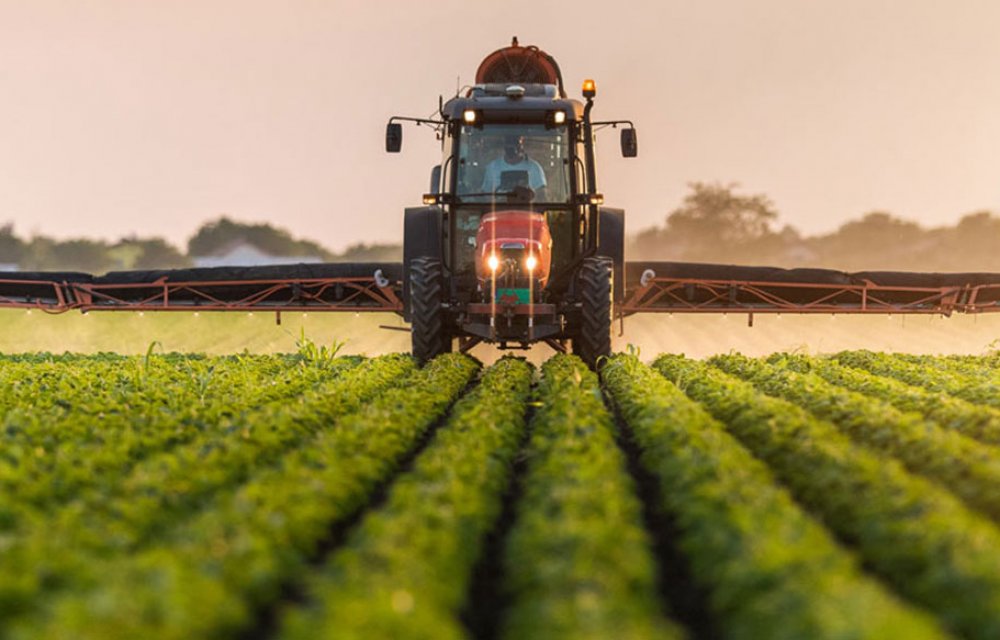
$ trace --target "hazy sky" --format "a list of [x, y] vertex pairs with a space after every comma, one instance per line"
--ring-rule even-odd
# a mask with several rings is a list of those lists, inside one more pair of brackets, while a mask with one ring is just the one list
[[609, 205], [626, 207], [631, 231], [661, 222], [694, 181], [740, 182], [745, 192], [769, 194], [785, 222], [809, 233], [832, 230], [845, 220], [878, 208], [929, 225], [951, 224], [965, 213], [984, 208], [1000, 212], [1000, 3], [993, 0], [787, 0], [623, 2], [455, 1], [402, 2], [291, 0], [276, 1], [0, 0], [0, 222], [13, 221], [18, 233], [115, 238], [125, 234], [162, 235], [181, 245], [205, 220], [226, 214], [241, 220], [272, 222], [338, 250], [356, 241], [395, 241], [401, 237], [402, 208], [418, 204], [440, 152], [429, 129], [406, 127], [402, 155], [383, 153], [384, 124], [390, 115], [430, 116], [439, 97], [470, 81], [481, 58], [518, 36], [522, 44], [537, 44], [559, 60], [569, 92], [576, 97], [583, 77], [597, 80], [597, 118], [632, 118], [638, 126], [640, 157], [620, 158], [614, 131], [601, 138], [599, 183]]

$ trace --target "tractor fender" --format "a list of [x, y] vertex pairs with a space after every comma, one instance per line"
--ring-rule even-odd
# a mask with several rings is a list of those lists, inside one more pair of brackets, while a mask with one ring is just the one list
[[441, 261], [443, 257], [443, 236], [442, 225], [443, 213], [441, 208], [436, 206], [420, 207], [406, 208], [404, 212], [403, 257], [403, 265], [402, 279], [403, 313], [405, 321], [410, 321], [410, 308], [409, 277], [412, 259], [423, 257]]
[[624, 223], [625, 213], [623, 209], [600, 207], [599, 212], [599, 229], [598, 254], [613, 259], [613, 299], [616, 304], [623, 304], [626, 287], [625, 276], [625, 234]]

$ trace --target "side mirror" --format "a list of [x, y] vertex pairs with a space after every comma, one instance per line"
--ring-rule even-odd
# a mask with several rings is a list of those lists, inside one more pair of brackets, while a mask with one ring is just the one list
[[402, 124], [390, 122], [387, 126], [385, 144], [387, 153], [397, 153], [401, 150], [402, 140]]
[[430, 180], [430, 193], [436, 194], [440, 193], [441, 171], [442, 169], [440, 163], [432, 168]]
[[621, 150], [623, 157], [628, 158], [636, 157], [638, 152], [636, 130], [630, 127], [621, 129], [620, 136]]

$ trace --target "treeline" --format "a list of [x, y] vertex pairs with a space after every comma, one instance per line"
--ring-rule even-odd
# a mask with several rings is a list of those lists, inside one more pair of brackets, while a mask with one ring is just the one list
[[870, 212], [860, 219], [847, 222], [832, 233], [807, 237], [791, 226], [777, 227], [778, 212], [769, 198], [762, 194], [744, 195], [735, 192], [736, 186], [713, 183], [692, 183], [683, 203], [668, 215], [663, 226], [647, 229], [631, 237], [628, 259], [712, 262], [789, 267], [819, 267], [849, 270], [968, 271], [1000, 271], [1000, 252], [996, 249], [1000, 234], [1000, 216], [990, 211], [977, 211], [961, 217], [955, 226], [926, 228], [883, 211]]
[[[779, 213], [771, 200], [763, 194], [739, 194], [736, 185], [695, 182], [681, 204], [667, 215], [663, 225], [639, 231], [628, 238], [628, 260], [658, 260], [800, 267], [821, 267], [845, 270], [982, 271], [1000, 272], [1000, 215], [986, 210], [963, 215], [954, 226], [928, 228], [879, 210], [843, 224], [832, 233], [807, 237], [790, 225], [778, 226]], [[199, 257], [224, 255], [231, 247], [243, 242], [270, 256], [331, 262], [399, 262], [402, 258], [401, 244], [356, 244], [337, 254], [314, 241], [294, 238], [288, 231], [268, 224], [246, 224], [224, 217], [204, 224], [188, 241], [183, 251], [161, 238], [126, 237], [114, 242], [86, 239], [57, 240], [42, 235], [24, 239], [15, 234], [12, 225], [0, 226], [0, 263], [6, 270], [78, 270], [98, 274], [114, 270], [194, 267]]]
[[11, 224], [0, 226], [0, 262], [6, 270], [37, 271], [81, 271], [99, 273], [116, 270], [181, 268], [195, 266], [198, 258], [222, 255], [234, 246], [245, 243], [270, 256], [287, 257], [291, 263], [297, 259], [316, 259], [327, 262], [350, 261], [399, 261], [402, 251], [398, 245], [372, 244], [354, 244], [340, 254], [333, 252], [313, 241], [294, 238], [288, 231], [266, 224], [246, 224], [224, 217], [204, 224], [188, 241], [183, 251], [159, 237], [127, 237], [114, 241], [81, 238], [58, 240], [41, 235], [26, 238], [18, 237]]

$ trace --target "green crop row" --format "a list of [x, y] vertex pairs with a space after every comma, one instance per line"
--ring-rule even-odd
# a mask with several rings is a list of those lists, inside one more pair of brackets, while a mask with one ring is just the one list
[[779, 487], [768, 468], [727, 433], [721, 425], [679, 389], [632, 356], [620, 355], [611, 359], [600, 374], [641, 450], [641, 464], [659, 481], [662, 509], [676, 519], [680, 535], [679, 546], [691, 562], [693, 579], [709, 592], [710, 608], [724, 637], [746, 639], [856, 638], [907, 639], [943, 637], [943, 632], [925, 615], [909, 608], [860, 571], [852, 555], [838, 546], [823, 527], [803, 512], [784, 489]]
[[367, 515], [344, 546], [321, 571], [310, 590], [312, 606], [292, 611], [280, 636], [286, 638], [394, 639], [406, 638], [446, 639], [465, 637], [458, 614], [464, 606], [473, 569], [481, 553], [485, 537], [499, 516], [502, 497], [510, 482], [513, 463], [525, 430], [525, 417], [532, 379], [532, 367], [520, 359], [505, 358], [486, 371], [479, 386], [459, 401], [447, 423], [415, 461], [413, 469], [394, 483], [385, 506]]
[[896, 590], [937, 614], [949, 628], [969, 638], [997, 638], [1000, 632], [1000, 532], [989, 521], [966, 508], [957, 498], [930, 482], [908, 473], [897, 461], [880, 457], [852, 442], [831, 425], [817, 419], [791, 403], [760, 394], [753, 386], [711, 367], [676, 356], [664, 356], [655, 361], [655, 368], [701, 403], [790, 488], [797, 501], [819, 516], [826, 526], [857, 548], [867, 566], [891, 583]]
[[939, 357], [939, 359], [959, 364], [965, 366], [973, 366], [996, 370], [1000, 365], [1000, 352], [994, 347], [990, 351], [983, 355], [957, 354], [948, 355]]
[[[15, 503], [44, 508], [53, 503], [76, 498], [80, 489], [98, 483], [106, 487], [148, 457], [191, 442], [199, 448], [224, 438], [233, 420], [261, 405], [301, 394], [306, 389], [349, 370], [359, 363], [351, 357], [323, 370], [306, 371], [287, 363], [276, 367], [277, 362], [251, 363], [195, 363], [194, 371], [179, 378], [150, 373], [141, 383], [127, 385], [113, 397], [100, 396], [92, 385], [58, 395], [65, 408], [58, 411], [9, 411], [5, 417], [5, 448], [0, 460], [0, 510]], [[109, 372], [80, 367], [66, 367], [65, 378], [98, 379]]]
[[[67, 421], [71, 427], [82, 418], [102, 418], [122, 405], [138, 401], [131, 409], [132, 426], [140, 425], [151, 416], [145, 408], [154, 406], [148, 401], [152, 399], [169, 408], [175, 401], [169, 391], [176, 388], [190, 389], [199, 404], [218, 397], [231, 385], [242, 386], [265, 396], [268, 389], [293, 373], [300, 378], [311, 378], [323, 373], [327, 366], [308, 366], [300, 358], [284, 355], [247, 355], [207, 358], [200, 356], [158, 355], [150, 354], [144, 357], [82, 357], [40, 361], [0, 362], [0, 408], [9, 436], [48, 438], [56, 441], [60, 438], [78, 443], [89, 437], [100, 437], [108, 426], [96, 420], [81, 425], [79, 432], [56, 427], [52, 422], [71, 416], [78, 420]], [[352, 357], [337, 359], [337, 366], [359, 359]], [[38, 415], [45, 416], [43, 420], [32, 420]], [[101, 427], [98, 431], [84, 427]]]
[[[41, 351], [43, 352], [32, 352], [0, 354], [0, 373], [5, 366], [18, 363], [37, 364], [84, 364], [88, 365], [101, 362], [111, 362], [120, 363], [133, 359], [135, 357], [112, 352], [83, 353], [77, 352], [67, 352], [56, 353]], [[182, 363], [198, 360], [218, 359], [231, 357], [236, 358], [244, 357], [243, 355], [229, 356], [210, 356], [205, 354], [173, 351], [157, 355], [165, 361], [176, 363]], [[283, 354], [275, 356], [251, 356], [254, 357], [273, 357], [286, 358], [291, 356]], [[149, 348], [151, 352], [155, 350], [156, 343]]]
[[[234, 493], [223, 493], [197, 514], [157, 538], [156, 542], [130, 556], [119, 553], [95, 561], [100, 579], [49, 598], [35, 615], [21, 619], [8, 631], [11, 638], [65, 637], [70, 638], [223, 638], [254, 625], [254, 610], [280, 597], [282, 585], [301, 575], [322, 541], [330, 536], [331, 526], [358, 511], [397, 467], [401, 459], [444, 412], [474, 376], [479, 366], [464, 355], [453, 354], [439, 357], [407, 381], [361, 404], [360, 410], [331, 424], [327, 416], [337, 399], [311, 405], [315, 418], [301, 413], [294, 419], [320, 422], [322, 429], [308, 444], [282, 457], [280, 464], [258, 471]], [[289, 420], [271, 425], [276, 432], [293, 427]]]
[[909, 470], [942, 484], [969, 504], [996, 520], [1000, 518], [1000, 449], [941, 428], [915, 413], [903, 413], [883, 401], [835, 386], [814, 373], [802, 373], [739, 355], [726, 355], [709, 359], [710, 364], [748, 381], [765, 393], [785, 399], [832, 423], [856, 442], [902, 461]]
[[[197, 438], [220, 437], [231, 418], [280, 393], [291, 396], [299, 392], [305, 380], [315, 383], [315, 377], [301, 374], [271, 358], [246, 362], [171, 361], [169, 366], [160, 356], [151, 361], [144, 380], [130, 389], [127, 382], [115, 382], [114, 397], [109, 397], [102, 386], [119, 373], [103, 358], [94, 363], [45, 363], [53, 368], [46, 375], [61, 381], [62, 391], [57, 396], [59, 404], [27, 412], [9, 411], [3, 417], [4, 446], [0, 455], [0, 529], [8, 532], [27, 519], [43, 520], [57, 504], [79, 500], [81, 491], [90, 487], [103, 495], [143, 460]], [[2, 389], [17, 385], [21, 379], [8, 379]], [[234, 404], [233, 397], [243, 398], [246, 404]], [[344, 366], [354, 366], [354, 360], [346, 360]], [[125, 367], [128, 363], [110, 362]]]
[[[0, 402], [6, 435], [45, 445], [63, 440], [78, 442], [102, 437], [98, 420], [77, 424], [83, 416], [100, 419], [108, 411], [134, 400], [140, 400], [133, 413], [136, 423], [148, 418], [148, 405], [135, 395], [138, 388], [148, 387], [150, 400], [161, 403], [170, 403], [171, 399], [165, 390], [203, 373], [212, 366], [202, 359], [187, 363], [175, 363], [156, 358], [147, 359], [123, 358], [119, 361], [101, 359], [91, 362], [8, 363], [3, 369]], [[69, 430], [57, 428], [53, 425], [69, 415], [78, 419], [68, 421]]]
[[875, 375], [869, 372], [841, 365], [831, 360], [784, 353], [771, 356], [768, 361], [778, 366], [803, 373], [814, 372], [832, 384], [890, 403], [899, 410], [917, 412], [941, 426], [988, 444], [1000, 445], [1000, 410], [990, 407], [978, 405], [946, 394], [907, 384], [896, 379]]
[[539, 403], [532, 424], [524, 489], [506, 545], [503, 577], [512, 602], [506, 613], [502, 637], [514, 639], [546, 638], [609, 639], [679, 637], [681, 633], [661, 616], [655, 584], [654, 564], [649, 540], [643, 528], [641, 508], [626, 470], [624, 456], [616, 446], [613, 420], [603, 403], [596, 375], [574, 356], [556, 355], [544, 364], [538, 394]]
[[131, 553], [199, 510], [212, 497], [247, 480], [253, 474], [282, 459], [286, 452], [307, 444], [339, 418], [360, 409], [373, 398], [415, 371], [413, 360], [404, 356], [385, 356], [367, 362], [297, 397], [294, 401], [276, 401], [257, 411], [246, 412], [222, 428], [206, 432], [183, 446], [142, 461], [118, 482], [108, 486], [97, 484], [79, 492], [73, 501], [52, 510], [20, 511], [11, 527], [15, 532], [0, 550], [0, 621], [31, 608], [38, 593], [101, 581], [101, 567], [94, 559]]
[[990, 379], [995, 384], [1000, 381], [1000, 375], [997, 370], [998, 361], [995, 357], [987, 359], [983, 357], [939, 356], [918, 355], [901, 353], [893, 355], [903, 361], [921, 366], [965, 376], [969, 376], [980, 379]]
[[0, 411], [5, 415], [10, 409], [25, 409], [44, 412], [48, 410], [77, 410], [84, 416], [90, 409], [94, 415], [100, 414], [102, 405], [113, 405], [115, 400], [134, 395], [136, 387], [145, 387], [155, 395], [163, 385], [182, 385], [210, 381], [213, 372], [249, 370], [258, 371], [272, 370], [276, 372], [289, 369], [295, 362], [295, 357], [284, 355], [245, 355], [208, 358], [200, 355], [160, 354], [149, 353], [145, 356], [121, 356], [106, 354], [91, 356], [71, 355], [40, 357], [22, 357], [0, 356]]
[[[262, 383], [260, 395], [240, 385], [222, 385], [213, 401], [199, 404], [191, 387], [177, 386], [168, 390], [177, 398], [169, 405], [148, 410], [153, 417], [134, 429], [128, 427], [128, 408], [143, 401], [139, 398], [119, 406], [107, 407], [107, 412], [116, 416], [109, 421], [104, 446], [99, 441], [78, 446], [67, 441], [43, 457], [55, 460], [46, 468], [25, 463], [13, 468], [13, 473], [3, 479], [10, 490], [0, 498], [0, 508], [10, 529], [20, 528], [26, 522], [59, 520], [61, 502], [69, 501], [68, 512], [86, 510], [91, 515], [122, 494], [129, 501], [129, 494], [137, 493], [147, 499], [166, 486], [173, 490], [172, 499], [180, 497], [181, 492], [171, 485], [173, 476], [192, 483], [190, 467], [209, 462], [220, 462], [228, 469], [225, 457], [243, 448], [258, 446], [248, 430], [257, 417], [251, 417], [259, 409], [262, 415], [296, 406], [307, 388], [317, 383], [314, 378], [292, 374], [278, 386], [286, 396], [297, 396], [295, 400], [275, 398], [275, 389]], [[348, 360], [323, 375], [327, 386], [344, 387], [345, 383], [337, 378], [337, 374], [346, 374], [357, 365], [354, 360]], [[262, 398], [269, 399], [273, 406], [259, 408], [254, 405]], [[234, 393], [240, 395], [246, 404], [234, 405]], [[258, 378], [251, 373], [244, 376], [252, 382]], [[142, 390], [136, 390], [136, 396], [143, 396]]]
[[851, 351], [836, 354], [833, 359], [844, 365], [869, 371], [877, 375], [889, 377], [936, 392], [942, 392], [978, 405], [986, 405], [1000, 409], [1000, 384], [983, 380], [981, 377], [960, 374], [911, 363], [892, 355], [867, 351]]

